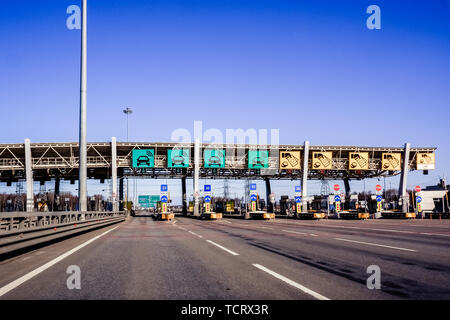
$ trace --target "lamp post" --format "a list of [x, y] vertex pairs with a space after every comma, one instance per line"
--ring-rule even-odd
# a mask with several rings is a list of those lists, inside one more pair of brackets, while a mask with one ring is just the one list
[[[81, 62], [80, 97], [79, 141], [79, 193], [78, 191], [79, 199], [79, 211], [87, 211], [87, 154], [86, 131], [86, 109], [87, 77], [87, 0], [82, 0], [82, 26], [81, 39], [82, 37], [81, 46]], [[84, 220], [84, 213], [82, 216], [82, 220]]]
[[[128, 107], [123, 110], [124, 115], [125, 114], [126, 114], [127, 124], [126, 137], [127, 135], [127, 141], [128, 143], [129, 135], [128, 137], [129, 119], [129, 115], [132, 114], [133, 110], [129, 107]], [[126, 203], [126, 207], [125, 210], [128, 211], [128, 194], [129, 190], [128, 175], [127, 177], [126, 195], [125, 199]]]

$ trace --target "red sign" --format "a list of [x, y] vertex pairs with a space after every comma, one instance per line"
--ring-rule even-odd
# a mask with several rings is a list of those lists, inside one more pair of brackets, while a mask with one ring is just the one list
[[334, 190], [337, 191], [339, 191], [340, 187], [338, 184], [335, 184], [334, 186]]
[[376, 185], [376, 191], [381, 191], [382, 189], [381, 185]]
[[415, 189], [416, 192], [421, 192], [421, 187], [420, 186], [416, 186]]

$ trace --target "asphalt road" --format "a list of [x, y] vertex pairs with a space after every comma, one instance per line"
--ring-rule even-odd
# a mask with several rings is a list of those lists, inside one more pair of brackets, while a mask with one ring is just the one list
[[[219, 221], [206, 221], [177, 217], [174, 222], [155, 221], [147, 217], [134, 217], [119, 225], [95, 231], [67, 240], [0, 262], [0, 299], [236, 299], [450, 299], [450, 221], [408, 220], [381, 220], [351, 221], [333, 220], [311, 221], [280, 219], [269, 221], [226, 219]], [[81, 273], [81, 289], [67, 289], [67, 267], [77, 265]], [[367, 268], [373, 264], [380, 268], [381, 289], [367, 289]]]

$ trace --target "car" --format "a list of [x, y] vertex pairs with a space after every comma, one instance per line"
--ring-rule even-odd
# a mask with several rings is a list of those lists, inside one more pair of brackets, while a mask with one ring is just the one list
[[262, 166], [263, 168], [265, 164], [264, 160], [259, 157], [255, 157], [257, 158], [253, 159], [252, 164], [253, 168], [254, 167], [258, 165]]
[[172, 158], [172, 165], [175, 166], [180, 166], [184, 167], [185, 166], [184, 157], [180, 156], [176, 156]]
[[149, 157], [145, 155], [142, 155], [137, 158], [137, 166], [143, 166], [141, 165], [146, 164], [148, 166], [150, 166], [150, 159]]
[[211, 156], [208, 161], [208, 165], [211, 166], [216, 166], [214, 165], [220, 166], [221, 164], [221, 159], [217, 156]]

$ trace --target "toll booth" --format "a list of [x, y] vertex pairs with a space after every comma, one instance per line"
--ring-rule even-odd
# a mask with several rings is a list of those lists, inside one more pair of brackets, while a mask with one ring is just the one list
[[278, 212], [282, 215], [287, 215], [290, 213], [291, 207], [290, 208], [291, 202], [290, 204], [289, 197], [286, 195], [282, 195], [280, 199], [280, 212]]
[[275, 219], [275, 213], [270, 213], [266, 211], [258, 210], [257, 206], [258, 200], [258, 196], [256, 188], [256, 184], [250, 184], [250, 194], [249, 213], [249, 217], [253, 219], [259, 219], [268, 220]]
[[161, 185], [160, 197], [160, 201], [158, 205], [158, 209], [159, 209], [155, 214], [154, 216], [155, 220], [161, 220], [170, 221], [174, 219], [174, 213], [169, 210], [169, 206], [168, 203], [170, 202], [168, 190], [168, 186], [166, 185]]
[[212, 206], [211, 202], [212, 198], [211, 185], [204, 185], [204, 189], [203, 208], [203, 212], [200, 217], [201, 219], [205, 219], [214, 220], [222, 219], [222, 213], [216, 212], [212, 210]]

